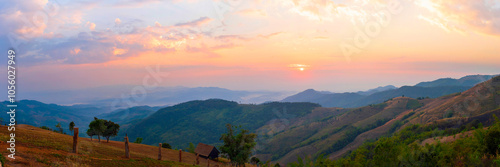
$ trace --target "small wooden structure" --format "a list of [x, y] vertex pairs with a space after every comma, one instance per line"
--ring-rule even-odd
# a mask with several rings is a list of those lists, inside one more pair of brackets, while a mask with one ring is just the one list
[[199, 143], [196, 148], [195, 151], [195, 153], [199, 155], [200, 157], [208, 159], [214, 159], [219, 157], [219, 153], [221, 153], [213, 146], [202, 143]]

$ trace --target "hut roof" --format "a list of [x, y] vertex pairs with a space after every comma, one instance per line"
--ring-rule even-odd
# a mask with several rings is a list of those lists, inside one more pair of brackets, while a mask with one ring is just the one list
[[195, 153], [199, 153], [197, 154], [204, 156], [209, 156], [213, 149], [216, 149], [218, 153], [218, 150], [213, 146], [202, 143], [199, 143], [196, 148], [195, 151]]

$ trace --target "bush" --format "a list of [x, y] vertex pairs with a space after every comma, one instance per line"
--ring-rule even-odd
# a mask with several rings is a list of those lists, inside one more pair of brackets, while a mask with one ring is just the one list
[[139, 137], [133, 142], [136, 143], [141, 144], [143, 140], [143, 138]]
[[453, 115], [453, 111], [452, 110], [448, 110], [448, 112], [447, 110], [443, 116], [443, 118], [451, 118]]
[[162, 148], [172, 149], [171, 145], [167, 143], [162, 143]]
[[39, 128], [47, 130], [52, 131], [52, 129], [46, 126], [42, 126]]

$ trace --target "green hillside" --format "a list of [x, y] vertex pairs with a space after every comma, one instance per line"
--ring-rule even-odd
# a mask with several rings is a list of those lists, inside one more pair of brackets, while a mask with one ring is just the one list
[[311, 112], [315, 108], [320, 106], [312, 103], [286, 103], [274, 102], [257, 105], [241, 104], [234, 102], [217, 99], [211, 99], [202, 101], [192, 101], [161, 109], [157, 112], [135, 124], [121, 134], [126, 133], [133, 139], [140, 137], [144, 138], [143, 143], [150, 144], [161, 142], [166, 142], [170, 144], [175, 148], [186, 148], [190, 142], [196, 143], [199, 142], [216, 145], [220, 143], [219, 139], [220, 135], [225, 132], [225, 124], [229, 123], [235, 125], [240, 125], [246, 129], [253, 131], [263, 126], [272, 119], [301, 117]]
[[[39, 127], [42, 126], [46, 126], [50, 128], [55, 128], [56, 123], [61, 123], [64, 131], [67, 132], [69, 124], [72, 121], [76, 122], [77, 127], [89, 123], [93, 116], [85, 114], [86, 109], [78, 109], [68, 106], [62, 106], [54, 104], [47, 104], [40, 102], [32, 100], [22, 100], [17, 102], [16, 115], [16, 120], [18, 124], [27, 124]], [[7, 101], [1, 102], [0, 109], [3, 111], [8, 111], [7, 105], [11, 104]], [[2, 124], [5, 124], [5, 121], [9, 120], [7, 114], [1, 114], [4, 121]]]

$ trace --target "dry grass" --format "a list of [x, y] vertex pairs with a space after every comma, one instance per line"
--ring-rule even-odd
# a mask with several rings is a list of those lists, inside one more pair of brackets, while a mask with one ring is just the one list
[[[179, 151], [162, 148], [162, 161], [157, 160], [158, 154], [158, 147], [148, 145], [132, 143], [129, 143], [131, 159], [125, 158], [124, 147], [124, 142], [112, 141], [108, 143], [104, 140], [99, 143], [96, 139], [90, 140], [90, 138], [79, 138], [79, 154], [71, 153], [72, 149], [72, 136], [61, 134], [27, 125], [17, 125], [15, 133], [16, 135], [16, 159], [13, 160], [7, 157], [6, 166], [195, 166], [196, 157], [193, 153], [182, 152], [182, 163], [178, 162], [179, 158]], [[9, 132], [5, 126], [0, 126], [0, 145], [2, 149], [0, 153], [6, 157], [9, 152], [5, 149], [9, 146], [5, 141], [9, 140]], [[216, 161], [210, 160], [210, 166], [227, 166], [224, 164]], [[199, 166], [207, 166], [208, 159], [199, 158], [200, 162]]]

